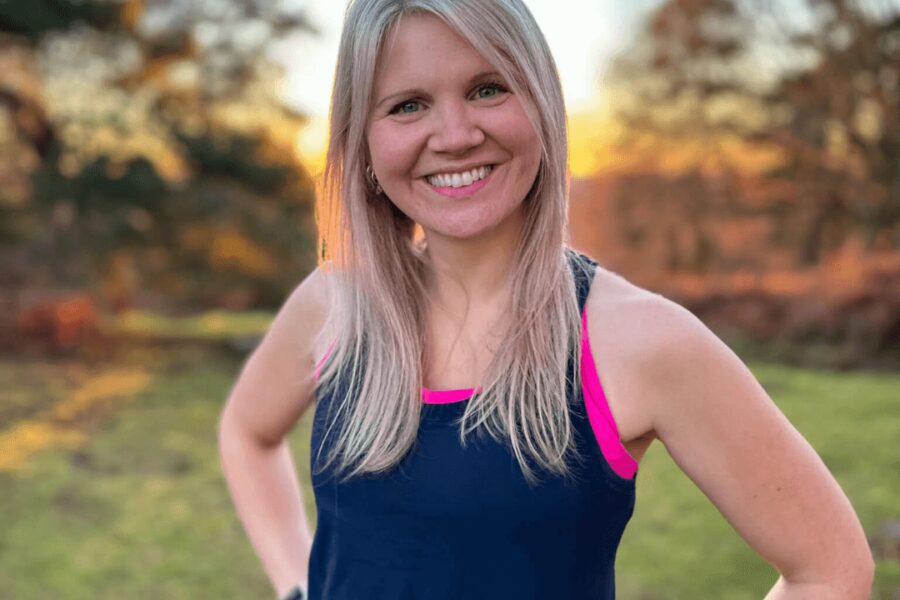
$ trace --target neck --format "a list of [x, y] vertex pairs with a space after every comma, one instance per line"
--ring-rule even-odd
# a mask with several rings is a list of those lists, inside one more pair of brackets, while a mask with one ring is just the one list
[[428, 276], [428, 285], [431, 296], [438, 305], [452, 315], [461, 316], [474, 309], [498, 308], [504, 305], [508, 295], [508, 274], [513, 263], [523, 224], [522, 218], [507, 219], [505, 226], [474, 238], [459, 239], [426, 233], [427, 245], [425, 254], [431, 267]]

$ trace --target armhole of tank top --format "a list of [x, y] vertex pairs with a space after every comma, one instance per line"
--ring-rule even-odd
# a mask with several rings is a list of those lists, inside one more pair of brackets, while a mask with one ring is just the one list
[[630, 455], [622, 442], [597, 372], [593, 354], [590, 347], [587, 325], [587, 307], [586, 303], [582, 310], [581, 359], [580, 372], [584, 400], [588, 417], [603, 456], [613, 473], [621, 481], [632, 482], [638, 469], [638, 462]]
[[314, 379], [317, 384], [321, 369], [327, 359], [331, 353], [335, 344], [336, 344], [337, 338], [334, 338], [331, 342], [323, 357], [316, 363], [314, 373]]

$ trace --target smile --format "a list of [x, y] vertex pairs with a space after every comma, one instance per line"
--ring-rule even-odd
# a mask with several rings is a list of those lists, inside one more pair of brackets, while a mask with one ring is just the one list
[[495, 168], [493, 164], [461, 174], [445, 175], [436, 175], [423, 178], [430, 188], [445, 197], [458, 198], [471, 196], [486, 186], [491, 179]]

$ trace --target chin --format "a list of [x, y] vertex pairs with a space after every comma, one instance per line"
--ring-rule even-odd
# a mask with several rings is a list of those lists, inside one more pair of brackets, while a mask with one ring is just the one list
[[486, 222], [483, 220], [479, 220], [469, 223], [460, 223], [449, 225], [445, 223], [432, 227], [423, 224], [423, 227], [426, 231], [438, 236], [462, 240], [477, 238], [495, 231], [500, 223], [492, 222]]
[[469, 206], [467, 210], [455, 210], [430, 212], [426, 209], [420, 212], [429, 218], [412, 218], [420, 225], [426, 233], [443, 237], [457, 239], [469, 239], [491, 234], [499, 229], [513, 226], [519, 219], [516, 212], [523, 211], [524, 205], [520, 203], [513, 206], [508, 206], [502, 209], [498, 206]]

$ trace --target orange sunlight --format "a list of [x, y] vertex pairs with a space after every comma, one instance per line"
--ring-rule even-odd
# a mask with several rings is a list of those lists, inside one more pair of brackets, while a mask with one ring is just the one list
[[[569, 133], [569, 163], [572, 177], [585, 178], [621, 165], [620, 157], [611, 149], [612, 136], [619, 129], [602, 107], [596, 105], [569, 115], [568, 123]], [[300, 130], [296, 139], [296, 150], [301, 161], [315, 178], [324, 170], [328, 136], [328, 126], [327, 117], [313, 116]]]
[[[670, 173], [677, 173], [697, 167], [706, 172], [717, 172], [724, 164], [744, 174], [755, 174], [770, 167], [779, 161], [779, 155], [773, 150], [749, 143], [733, 136], [714, 140], [695, 138], [687, 142], [669, 139], [644, 138], [633, 145], [626, 152], [616, 147], [616, 141], [624, 132], [624, 127], [613, 118], [608, 103], [602, 96], [568, 114], [569, 154], [569, 166], [571, 178], [588, 179], [602, 174], [640, 169], [646, 169]], [[296, 139], [296, 147], [299, 158], [315, 179], [324, 169], [328, 135], [327, 117], [314, 116], [300, 129]]]

